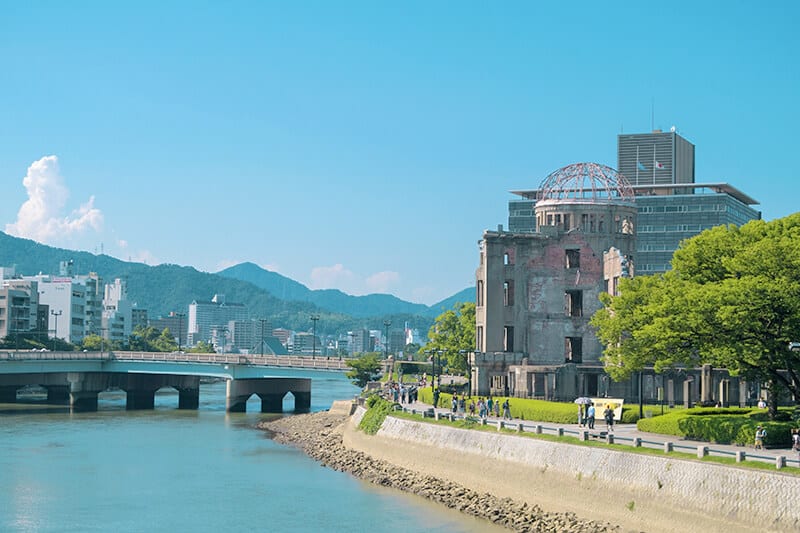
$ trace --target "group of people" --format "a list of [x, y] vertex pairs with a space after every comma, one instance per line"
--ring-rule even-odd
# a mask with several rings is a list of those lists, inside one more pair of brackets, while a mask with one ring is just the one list
[[476, 404], [475, 399], [470, 399], [468, 405], [466, 396], [453, 395], [451, 402], [451, 407], [452, 413], [460, 413], [464, 414], [468, 411], [470, 416], [474, 416], [477, 414], [480, 418], [484, 419], [490, 416], [500, 417], [501, 410], [502, 408], [502, 415], [504, 419], [511, 419], [510, 403], [507, 397], [502, 403], [498, 400], [493, 399], [490, 395], [488, 398], [479, 397]]
[[388, 385], [388, 389], [385, 393], [385, 396], [390, 400], [396, 403], [406, 404], [415, 402], [417, 399], [417, 387], [408, 386], [402, 383], [393, 382]]
[[[582, 403], [578, 405], [578, 423], [579, 427], [585, 427], [589, 429], [595, 429], [596, 413], [596, 408], [593, 402], [591, 402], [584, 404]], [[611, 404], [607, 404], [603, 412], [603, 418], [606, 424], [606, 430], [609, 432], [613, 432], [615, 414]]]

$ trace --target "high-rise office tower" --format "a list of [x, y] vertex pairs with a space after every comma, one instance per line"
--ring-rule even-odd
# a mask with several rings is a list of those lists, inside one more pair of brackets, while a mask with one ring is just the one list
[[695, 166], [694, 145], [673, 131], [665, 133], [655, 129], [652, 133], [636, 134], [619, 134], [618, 139], [618, 159], [617, 170], [626, 177], [630, 185], [651, 185], [664, 184], [695, 183]]

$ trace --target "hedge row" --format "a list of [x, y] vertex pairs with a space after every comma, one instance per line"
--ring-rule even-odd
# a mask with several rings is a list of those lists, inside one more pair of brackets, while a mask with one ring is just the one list
[[[569, 403], [555, 402], [540, 400], [508, 397], [512, 417], [524, 420], [537, 421], [564, 424], [577, 424], [577, 405]], [[635, 423], [638, 418], [638, 409], [623, 407], [621, 423]], [[430, 387], [418, 389], [418, 401], [429, 404], [433, 404], [433, 395]], [[452, 394], [441, 392], [437, 408], [451, 408]], [[506, 397], [494, 397], [492, 401], [499, 401], [501, 406]], [[597, 421], [602, 418], [602, 411], [598, 406]], [[477, 403], [478, 397], [470, 398]]]
[[677, 410], [661, 416], [639, 420], [637, 426], [640, 431], [672, 435], [714, 443], [746, 445], [754, 443], [755, 432], [759, 424], [768, 431], [764, 442], [766, 446], [782, 447], [791, 443], [791, 429], [797, 426], [791, 422], [773, 421], [768, 420], [764, 409], [720, 408], [692, 408], [684, 410]]

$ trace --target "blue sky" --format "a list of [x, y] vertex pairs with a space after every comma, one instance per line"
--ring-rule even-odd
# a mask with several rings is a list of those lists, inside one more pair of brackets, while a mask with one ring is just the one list
[[798, 2], [671, 2], [654, 8], [647, 2], [127, 2], [0, 2], [0, 230], [57, 246], [106, 253], [123, 259], [187, 265], [211, 272], [248, 260], [316, 288], [338, 288], [352, 294], [385, 292], [428, 305], [473, 284], [481, 232], [507, 222], [508, 191], [537, 187], [547, 174], [572, 162], [592, 161], [616, 167], [616, 135], [651, 131], [651, 108], [656, 129], [674, 127], [696, 146], [697, 182], [727, 182], [756, 198], [767, 221], [796, 212], [800, 114], [800, 47]]

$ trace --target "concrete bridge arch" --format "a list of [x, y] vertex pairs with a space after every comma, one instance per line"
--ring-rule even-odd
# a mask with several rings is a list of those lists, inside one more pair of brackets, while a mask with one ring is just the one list
[[226, 410], [230, 412], [245, 412], [248, 399], [255, 393], [261, 400], [261, 412], [270, 413], [279, 413], [283, 411], [283, 400], [287, 393], [291, 393], [294, 398], [294, 407], [296, 412], [310, 411], [311, 403], [311, 378], [246, 378], [227, 381]]

